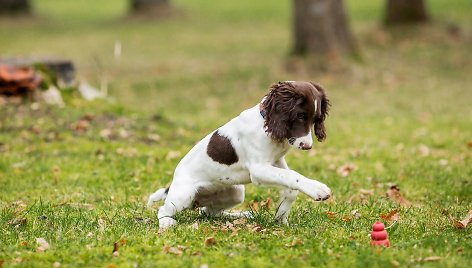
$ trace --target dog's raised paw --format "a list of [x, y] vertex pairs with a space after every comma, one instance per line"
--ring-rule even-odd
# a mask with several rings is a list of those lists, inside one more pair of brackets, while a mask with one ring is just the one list
[[323, 201], [329, 199], [331, 196], [331, 191], [329, 187], [322, 183], [316, 182], [316, 185], [312, 187], [308, 193], [307, 194], [316, 201]]
[[159, 228], [162, 230], [166, 229], [176, 224], [176, 220], [170, 217], [164, 217], [160, 219], [159, 220]]

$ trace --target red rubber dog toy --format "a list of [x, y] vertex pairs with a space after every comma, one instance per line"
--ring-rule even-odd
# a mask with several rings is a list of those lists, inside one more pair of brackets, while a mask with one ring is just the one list
[[390, 245], [390, 241], [389, 243], [387, 232], [383, 223], [379, 221], [378, 221], [373, 224], [372, 228], [371, 237], [371, 245], [376, 246], [380, 246], [389, 247]]

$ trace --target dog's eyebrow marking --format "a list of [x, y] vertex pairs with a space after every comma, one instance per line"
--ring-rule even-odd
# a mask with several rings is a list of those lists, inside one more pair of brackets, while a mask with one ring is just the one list
[[209, 143], [207, 147], [207, 153], [209, 157], [220, 164], [231, 165], [239, 161], [239, 159], [234, 148], [231, 143], [230, 139], [224, 136], [220, 135], [218, 131], [215, 131], [211, 137]]

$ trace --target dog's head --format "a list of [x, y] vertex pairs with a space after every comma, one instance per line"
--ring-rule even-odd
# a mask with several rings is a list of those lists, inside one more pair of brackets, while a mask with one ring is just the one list
[[287, 81], [277, 83], [272, 85], [263, 100], [261, 108], [263, 112], [265, 121], [264, 126], [267, 132], [272, 139], [278, 142], [288, 142], [291, 146], [299, 149], [308, 150], [312, 148], [313, 142], [311, 133], [313, 128], [318, 141], [323, 141], [326, 137], [326, 133], [324, 123], [330, 105], [323, 89], [315, 83], [298, 81]]

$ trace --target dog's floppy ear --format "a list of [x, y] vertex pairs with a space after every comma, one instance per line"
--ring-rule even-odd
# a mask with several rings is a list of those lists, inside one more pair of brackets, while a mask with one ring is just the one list
[[317, 138], [318, 141], [322, 142], [326, 137], [326, 132], [324, 124], [324, 122], [328, 113], [330, 105], [329, 99], [327, 97], [324, 90], [321, 86], [317, 84], [312, 82], [312, 85], [318, 90], [318, 94], [316, 94], [317, 102], [317, 107], [314, 125], [315, 134]]
[[298, 100], [291, 84], [287, 82], [279, 82], [272, 85], [271, 86], [262, 103], [265, 118], [264, 126], [266, 131], [272, 139], [278, 142], [281, 142], [288, 137], [290, 129], [290, 120], [293, 113], [292, 112]]

